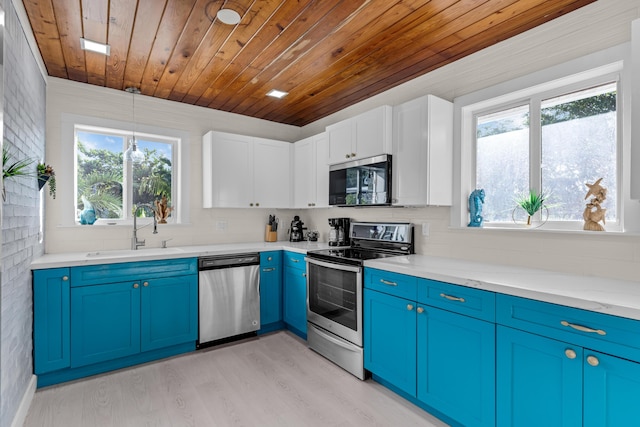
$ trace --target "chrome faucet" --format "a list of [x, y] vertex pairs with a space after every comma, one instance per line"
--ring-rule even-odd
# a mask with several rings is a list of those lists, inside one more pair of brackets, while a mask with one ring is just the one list
[[146, 243], [144, 239], [139, 240], [137, 236], [137, 231], [149, 225], [150, 224], [146, 224], [138, 228], [137, 225], [137, 214], [139, 209], [144, 208], [149, 208], [153, 214], [153, 234], [157, 234], [157, 222], [156, 218], [155, 211], [151, 205], [147, 204], [142, 204], [140, 205], [134, 205], [133, 212], [133, 232], [131, 242], [131, 250], [137, 250], [141, 246], [145, 246]]

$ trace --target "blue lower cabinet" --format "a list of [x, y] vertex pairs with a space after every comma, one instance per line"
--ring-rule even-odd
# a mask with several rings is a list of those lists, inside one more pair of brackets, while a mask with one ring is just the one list
[[306, 265], [303, 254], [284, 252], [284, 268], [285, 272], [284, 277], [284, 300], [283, 315], [284, 321], [292, 330], [305, 339], [307, 334], [307, 295], [306, 272]]
[[118, 283], [72, 288], [71, 293], [71, 368], [78, 367], [127, 356], [140, 352], [140, 282], [122, 282]]
[[36, 270], [33, 274], [33, 307], [34, 313], [33, 324], [34, 374], [40, 374], [70, 367], [70, 355], [70, 273], [69, 268], [56, 268], [58, 269]]
[[[497, 330], [497, 399], [498, 403], [497, 427], [582, 426], [583, 404], [583, 349], [563, 342], [498, 325]], [[597, 402], [589, 401], [588, 405], [597, 405]], [[605, 424], [594, 425], [630, 425], [628, 424]]]
[[364, 320], [364, 365], [367, 370], [411, 396], [416, 396], [416, 344], [416, 313], [414, 309], [415, 303], [404, 299], [369, 289], [365, 289], [363, 306]]
[[270, 251], [260, 253], [260, 310], [261, 332], [267, 332], [282, 328], [282, 251]]
[[638, 425], [640, 418], [638, 407], [640, 400], [640, 363], [592, 351], [585, 349], [583, 354], [584, 364], [584, 414], [583, 427], [624, 426]]
[[196, 340], [198, 332], [198, 281], [195, 275], [188, 276], [151, 279], [143, 281], [141, 285], [141, 351], [148, 351]]
[[432, 307], [419, 305], [417, 309], [417, 395], [419, 400], [465, 426], [495, 426], [495, 324]]

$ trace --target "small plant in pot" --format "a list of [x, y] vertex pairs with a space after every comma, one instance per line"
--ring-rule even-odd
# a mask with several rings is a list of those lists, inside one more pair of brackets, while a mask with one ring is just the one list
[[542, 191], [538, 192], [532, 189], [530, 189], [528, 193], [524, 193], [515, 200], [518, 206], [522, 208], [526, 212], [528, 216], [527, 221], [527, 226], [531, 226], [531, 217], [535, 215], [539, 211], [544, 208], [546, 208], [545, 202], [548, 198], [548, 194]]
[[55, 200], [56, 194], [56, 185], [55, 172], [51, 166], [43, 163], [37, 163], [37, 174], [39, 189], [42, 189], [45, 184], [49, 183], [49, 193]]

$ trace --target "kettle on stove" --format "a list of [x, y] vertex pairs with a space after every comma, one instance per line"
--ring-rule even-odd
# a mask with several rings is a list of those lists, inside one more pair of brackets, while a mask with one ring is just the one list
[[292, 242], [298, 242], [303, 240], [303, 230], [306, 229], [303, 225], [304, 223], [300, 220], [299, 216], [296, 215], [291, 223], [289, 234], [290, 240]]

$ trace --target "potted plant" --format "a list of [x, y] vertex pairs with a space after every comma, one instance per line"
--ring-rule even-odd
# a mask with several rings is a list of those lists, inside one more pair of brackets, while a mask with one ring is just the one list
[[528, 193], [525, 193], [518, 197], [516, 200], [517, 205], [523, 209], [528, 215], [527, 222], [527, 226], [531, 226], [531, 217], [535, 215], [539, 211], [543, 208], [546, 208], [545, 202], [548, 198], [548, 195], [544, 191], [537, 192], [531, 188]]
[[51, 166], [44, 163], [37, 163], [37, 174], [39, 189], [42, 189], [47, 182], [49, 185], [49, 193], [55, 200], [56, 194], [56, 185], [55, 172]]
[[3, 164], [3, 177], [2, 196], [3, 200], [6, 200], [6, 195], [4, 185], [4, 180], [10, 179], [21, 176], [28, 176], [33, 174], [26, 168], [33, 163], [33, 159], [25, 159], [16, 161], [10, 163], [11, 156], [6, 146], [3, 146], [2, 156]]

